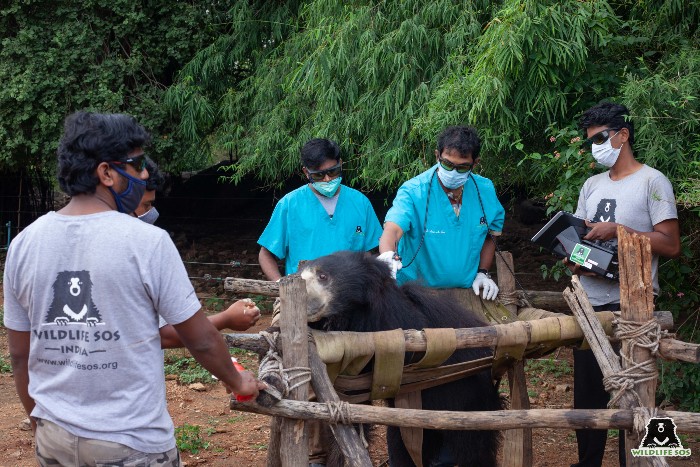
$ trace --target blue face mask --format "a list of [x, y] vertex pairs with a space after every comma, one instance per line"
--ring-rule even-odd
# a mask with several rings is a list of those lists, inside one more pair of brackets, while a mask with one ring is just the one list
[[159, 216], [159, 213], [155, 207], [153, 207], [150, 209], [145, 213], [137, 217], [141, 220], [149, 224], [154, 224]]
[[146, 190], [146, 180], [141, 180], [130, 175], [125, 171], [113, 165], [109, 166], [128, 180], [128, 187], [121, 193], [116, 193], [110, 186], [109, 189], [115, 200], [119, 212], [124, 213], [131, 214], [137, 209]]
[[342, 178], [343, 177], [338, 177], [334, 179], [327, 182], [312, 182], [313, 188], [317, 190], [321, 194], [327, 197], [331, 197], [335, 195], [339, 188]]
[[438, 165], [438, 176], [440, 180], [445, 187], [449, 189], [454, 189], [458, 188], [466, 183], [468, 179], [471, 174], [471, 171], [459, 174], [457, 170], [448, 171], [444, 169], [441, 165]]

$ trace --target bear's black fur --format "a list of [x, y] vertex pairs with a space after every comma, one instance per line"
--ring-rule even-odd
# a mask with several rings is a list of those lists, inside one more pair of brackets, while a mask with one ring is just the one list
[[[301, 272], [307, 283], [309, 315], [310, 326], [329, 331], [352, 331], [367, 332], [397, 329], [450, 328], [478, 327], [487, 325], [474, 314], [433, 290], [414, 284], [399, 285], [392, 279], [387, 265], [366, 253], [345, 251], [323, 257], [305, 264]], [[498, 432], [462, 430], [458, 431], [424, 430], [423, 453], [423, 464], [427, 466], [447, 453], [453, 462], [462, 466], [495, 466], [499, 437]], [[475, 410], [500, 410], [502, 406], [497, 390], [487, 370], [476, 375], [422, 391], [422, 406], [424, 410], [470, 411]], [[402, 441], [399, 428], [388, 427], [387, 440], [391, 466], [410, 466], [414, 465]], [[444, 364], [450, 364], [472, 360], [492, 355], [491, 349], [462, 349], [456, 351]]]

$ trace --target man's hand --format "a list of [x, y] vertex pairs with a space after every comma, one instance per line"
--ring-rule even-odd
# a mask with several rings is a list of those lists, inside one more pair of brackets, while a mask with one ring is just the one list
[[562, 261], [565, 266], [575, 275], [584, 276], [596, 276], [597, 274], [593, 272], [586, 269], [581, 269], [580, 265], [571, 261], [567, 258], [563, 258]]
[[482, 298], [486, 300], [494, 300], [497, 296], [499, 289], [495, 282], [485, 274], [481, 272], [478, 272], [473, 282], [472, 287], [476, 295], [479, 297], [480, 289], [483, 288]]
[[221, 312], [221, 317], [225, 325], [221, 329], [225, 328], [242, 331], [246, 330], [255, 324], [260, 318], [260, 311], [255, 302], [250, 299], [243, 299], [235, 302], [225, 310]]
[[255, 376], [249, 371], [238, 372], [239, 376], [237, 385], [230, 385], [224, 384], [228, 393], [232, 393], [241, 396], [252, 396], [253, 399], [258, 397], [259, 391], [267, 388], [267, 386], [264, 382], [256, 380]]
[[393, 279], [396, 279], [396, 272], [402, 268], [402, 264], [400, 259], [398, 255], [393, 251], [386, 251], [378, 256], [377, 259], [386, 263], [389, 267]]
[[586, 240], [595, 240], [606, 241], [617, 237], [617, 230], [618, 224], [613, 222], [591, 222], [587, 220], [585, 222], [587, 227], [591, 228], [591, 231], [583, 238]]

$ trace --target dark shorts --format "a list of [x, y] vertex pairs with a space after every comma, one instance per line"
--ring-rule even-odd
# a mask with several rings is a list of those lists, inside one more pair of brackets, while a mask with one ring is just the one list
[[85, 438], [75, 436], [56, 424], [44, 419], [37, 419], [37, 427], [35, 436], [36, 444], [36, 457], [40, 466], [86, 466], [105, 467], [109, 466], [134, 467], [148, 467], [155, 466], [180, 467], [180, 459], [177, 447], [162, 453], [144, 453], [119, 443]]

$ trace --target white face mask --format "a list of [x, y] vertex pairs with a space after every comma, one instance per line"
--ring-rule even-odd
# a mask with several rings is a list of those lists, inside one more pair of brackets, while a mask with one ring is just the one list
[[455, 189], [460, 187], [464, 185], [468, 179], [471, 173], [471, 171], [464, 173], [458, 173], [457, 170], [448, 171], [444, 169], [441, 165], [438, 165], [438, 171], [437, 173], [440, 180], [445, 187], [449, 189]]
[[591, 145], [592, 154], [596, 161], [602, 165], [609, 168], [613, 166], [618, 159], [622, 146], [616, 149], [611, 145], [611, 140], [619, 131], [613, 135], [604, 143], [600, 145], [594, 144]]

